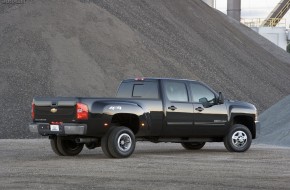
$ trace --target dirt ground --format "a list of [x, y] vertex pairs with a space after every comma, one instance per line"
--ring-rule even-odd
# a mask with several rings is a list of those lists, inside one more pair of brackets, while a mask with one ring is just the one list
[[277, 147], [266, 145], [253, 145], [250, 150], [244, 153], [231, 153], [227, 152], [222, 143], [208, 143], [202, 150], [196, 151], [188, 151], [183, 149], [180, 144], [163, 143], [157, 144], [138, 141], [135, 152], [129, 159], [109, 159], [104, 156], [100, 148], [93, 150], [89, 150], [85, 149], [79, 156], [73, 157], [60, 157], [55, 155], [50, 148], [48, 139], [34, 140], [7, 140], [0, 140], [0, 189], [117, 189], [210, 189], [289, 189], [290, 185], [290, 148]]

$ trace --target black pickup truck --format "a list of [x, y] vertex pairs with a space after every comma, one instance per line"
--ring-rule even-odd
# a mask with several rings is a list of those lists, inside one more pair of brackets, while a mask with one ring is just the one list
[[256, 139], [260, 128], [257, 119], [257, 110], [254, 105], [244, 102], [238, 101], [224, 100], [222, 93], [218, 93], [202, 82], [190, 80], [155, 78], [139, 78], [123, 80], [119, 87], [116, 98], [102, 98], [78, 97], [34, 98], [32, 104], [32, 116], [33, 122], [29, 126], [30, 131], [38, 133], [43, 136], [49, 136], [52, 149], [55, 153], [61, 156], [71, 156], [79, 154], [85, 145], [89, 150], [101, 146], [106, 156], [114, 158], [123, 158], [128, 157], [134, 152], [136, 141], [167, 142], [180, 143], [185, 149], [192, 150], [200, 149], [204, 146], [206, 142], [223, 142], [227, 150], [234, 152], [243, 152], [249, 149], [252, 139]]

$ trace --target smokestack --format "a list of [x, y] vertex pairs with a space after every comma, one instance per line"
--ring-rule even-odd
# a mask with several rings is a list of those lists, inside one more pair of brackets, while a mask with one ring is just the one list
[[227, 15], [232, 18], [233, 18], [238, 21], [240, 22], [241, 14], [241, 0], [227, 0]]

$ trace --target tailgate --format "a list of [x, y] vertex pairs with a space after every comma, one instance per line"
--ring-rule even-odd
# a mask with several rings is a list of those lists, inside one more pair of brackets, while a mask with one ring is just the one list
[[75, 122], [76, 118], [76, 110], [77, 98], [35, 98], [33, 99], [34, 107], [34, 121], [45, 122]]

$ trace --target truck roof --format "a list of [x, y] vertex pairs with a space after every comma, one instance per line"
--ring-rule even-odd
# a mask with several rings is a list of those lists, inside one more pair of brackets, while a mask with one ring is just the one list
[[144, 81], [148, 81], [161, 80], [165, 80], [180, 81], [190, 81], [199, 83], [209, 88], [210, 89], [217, 95], [216, 91], [206, 84], [204, 82], [196, 80], [182, 79], [170, 78], [166, 78], [150, 77], [139, 77], [135, 78], [131, 78], [123, 80], [122, 83], [124, 82], [128, 82], [141, 81], [139, 82]]
[[[137, 77], [135, 78], [131, 78], [123, 80], [123, 82], [135, 81], [139, 81], [154, 80], [172, 80], [187, 81], [196, 81], [198, 80], [183, 79], [170, 78], [166, 78], [150, 77]], [[200, 82], [199, 80], [198, 82]]]

